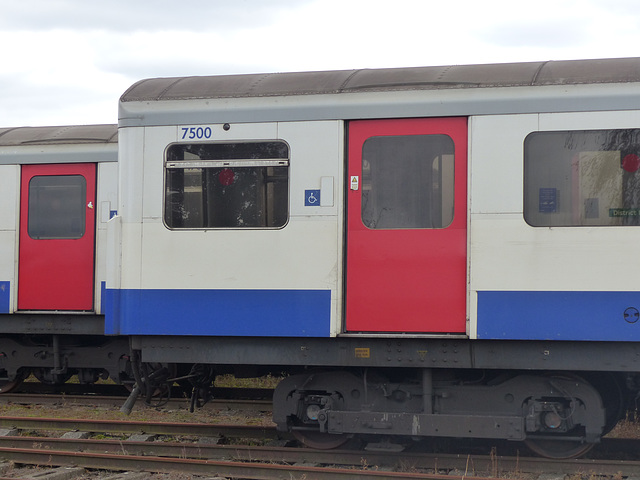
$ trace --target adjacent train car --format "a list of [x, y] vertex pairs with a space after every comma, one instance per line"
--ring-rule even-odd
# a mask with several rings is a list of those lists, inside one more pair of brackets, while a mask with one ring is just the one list
[[0, 370], [3, 391], [9, 390], [31, 373], [44, 383], [61, 384], [75, 374], [83, 384], [110, 377], [121, 382], [129, 351], [127, 339], [104, 337], [104, 295], [106, 276], [106, 226], [110, 216], [116, 214], [117, 194], [117, 125], [96, 125], [91, 126], [0, 128], [0, 191], [4, 200], [0, 215]]

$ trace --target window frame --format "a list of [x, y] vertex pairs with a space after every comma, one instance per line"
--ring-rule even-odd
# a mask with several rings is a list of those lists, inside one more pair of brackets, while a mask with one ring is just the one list
[[[280, 139], [247, 139], [245, 140], [222, 140], [202, 142], [174, 142], [167, 145], [163, 154], [162, 220], [166, 229], [173, 231], [202, 231], [213, 230], [220, 231], [269, 230], [279, 230], [284, 228], [288, 225], [290, 218], [291, 176], [290, 172], [291, 162], [291, 148], [287, 141]], [[282, 225], [274, 226], [228, 226], [180, 227], [170, 226], [167, 222], [167, 182], [169, 170], [185, 170], [191, 168], [198, 168], [203, 170], [207, 168], [260, 168], [262, 167], [286, 167], [286, 205], [285, 220]], [[263, 144], [266, 143], [282, 143], [287, 149], [287, 158], [239, 159], [177, 160], [168, 160], [168, 153], [172, 147], [184, 145], [221, 145], [244, 144]]]
[[[361, 199], [360, 220], [367, 229], [383, 231], [388, 230], [443, 230], [449, 228], [452, 224], [455, 216], [456, 204], [455, 200], [456, 158], [456, 146], [453, 137], [446, 133], [401, 133], [389, 135], [372, 135], [365, 139], [362, 145], [361, 158]], [[424, 168], [430, 169], [427, 179], [432, 188], [426, 189], [429, 185], [418, 182], [411, 185], [419, 190], [424, 189], [424, 196], [431, 197], [435, 192], [433, 186], [434, 162], [439, 161], [438, 172], [440, 176], [439, 186], [440, 226], [428, 225], [402, 224], [392, 226], [386, 225], [380, 226], [371, 224], [370, 214], [384, 209], [377, 209], [369, 206], [369, 201], [375, 204], [380, 200], [389, 198], [388, 192], [394, 193], [398, 192], [388, 189], [384, 191], [380, 190], [381, 184], [374, 184], [375, 177], [385, 169], [388, 169], [392, 162], [387, 160], [380, 168], [380, 172], [373, 176], [374, 162], [369, 162], [369, 166], [364, 166], [369, 154], [365, 152], [367, 145], [371, 146], [373, 142], [397, 141], [401, 143], [408, 138], [415, 142], [430, 138], [439, 137], [439, 143], [450, 142], [451, 152], [439, 151], [435, 157], [426, 156], [422, 159], [425, 163]], [[403, 176], [410, 176], [414, 168], [407, 169], [403, 162], [416, 162], [415, 151], [411, 150], [405, 150], [405, 156], [398, 162], [400, 168], [404, 167]], [[429, 213], [428, 220], [433, 221], [434, 205], [427, 201], [423, 206]], [[450, 169], [450, 179], [449, 190], [445, 190], [444, 177], [446, 169]], [[416, 210], [404, 209], [401, 213], [410, 214], [426, 223], [427, 218], [416, 217]], [[442, 214], [448, 200], [450, 204], [451, 212], [446, 218]], [[370, 192], [365, 195], [366, 190], [380, 192], [375, 194], [369, 199]], [[445, 166], [445, 159], [448, 155], [452, 158], [446, 160]], [[407, 158], [408, 153], [413, 158]], [[393, 145], [386, 145], [387, 149]], [[422, 176], [419, 180], [425, 180]]]
[[[37, 241], [44, 240], [77, 240], [83, 238], [87, 231], [86, 214], [85, 210], [86, 206], [86, 199], [88, 187], [87, 180], [84, 176], [79, 174], [49, 175], [35, 175], [28, 181], [28, 196], [27, 235], [32, 239]], [[37, 228], [43, 225], [44, 213], [51, 213], [51, 210], [42, 211], [42, 204], [40, 192], [55, 191], [59, 189], [67, 189], [71, 187], [78, 190], [78, 195], [76, 199], [80, 201], [74, 205], [74, 209], [78, 212], [70, 212], [66, 203], [60, 210], [64, 218], [68, 218], [70, 213], [78, 214], [74, 218], [80, 221], [78, 233], [73, 235], [51, 235], [52, 230], [49, 228], [40, 235], [35, 235]], [[46, 183], [46, 180], [62, 181], [62, 179], [79, 180], [80, 183], [63, 185], [65, 184]], [[38, 185], [39, 182], [44, 182], [44, 185]], [[51, 220], [50, 215], [47, 219]]]

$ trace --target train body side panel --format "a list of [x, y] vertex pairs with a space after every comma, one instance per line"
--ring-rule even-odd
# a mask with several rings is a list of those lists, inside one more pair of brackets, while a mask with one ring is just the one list
[[17, 223], [19, 186], [19, 165], [0, 165], [0, 191], [3, 197], [3, 206], [0, 210], [0, 313], [13, 313], [15, 304], [16, 268]]
[[106, 273], [107, 267], [106, 263], [107, 239], [107, 223], [111, 217], [117, 215], [117, 198], [118, 166], [117, 162], [104, 162], [98, 164], [97, 195], [96, 210], [97, 214], [96, 219], [96, 244], [95, 285], [94, 304], [96, 313], [104, 314], [105, 309], [103, 304], [104, 300], [106, 281]]
[[[640, 226], [611, 225], [607, 226], [533, 226], [524, 221], [523, 148], [526, 136], [534, 132], [638, 128], [638, 112], [596, 112], [594, 113], [473, 117], [471, 133], [471, 173], [472, 177], [470, 233], [470, 299], [471, 337], [482, 339], [546, 340], [593, 340], [636, 341], [640, 339], [640, 326], [634, 313], [640, 308], [637, 274], [640, 264], [640, 259], [635, 253], [640, 237]], [[566, 202], [568, 192], [560, 192], [558, 196]]]
[[[282, 228], [263, 228], [169, 229], [163, 221], [164, 158], [166, 146], [181, 142], [181, 127], [159, 127], [148, 129], [129, 129], [120, 136], [144, 145], [144, 168], [134, 165], [135, 152], [126, 152], [121, 168], [123, 180], [121, 217], [122, 241], [120, 288], [113, 288], [116, 282], [108, 283], [108, 297], [115, 310], [107, 314], [106, 327], [108, 333], [143, 335], [314, 336], [326, 337], [336, 334], [340, 325], [342, 212], [340, 208], [343, 151], [341, 122], [307, 122], [278, 124], [233, 125], [227, 134], [220, 125], [212, 126], [214, 138], [208, 143], [237, 141], [241, 142], [282, 139], [290, 148], [288, 223]], [[142, 198], [141, 210], [125, 204], [136, 198]], [[318, 191], [322, 193], [321, 202], [307, 201], [310, 194], [314, 200]]]

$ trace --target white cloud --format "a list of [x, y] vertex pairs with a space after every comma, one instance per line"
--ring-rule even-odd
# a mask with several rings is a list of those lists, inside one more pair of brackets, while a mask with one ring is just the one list
[[114, 0], [98, 3], [81, 0], [27, 0], [5, 3], [0, 21], [0, 41], [3, 45], [3, 67], [0, 73], [0, 114], [5, 126], [28, 124], [115, 122], [118, 98], [125, 89], [138, 79], [150, 77], [304, 70], [342, 69], [630, 56], [634, 56], [640, 41], [640, 14], [633, 0], [544, 0], [524, 6], [509, 0], [461, 0], [454, 2], [426, 2], [419, 0], [284, 0], [235, 0], [231, 3], [212, 0]]
[[172, 0], [110, 0], [106, 2], [89, 2], [81, 0], [24, 0], [20, 2], [4, 2], [0, 22], [0, 28], [5, 31], [63, 29], [82, 31], [104, 30], [112, 32], [161, 31], [176, 31], [225, 30], [234, 29], [241, 25], [253, 28], [270, 22], [282, 9], [293, 8], [304, 2], [293, 0], [271, 0], [267, 2], [260, 0], [236, 0], [224, 2], [216, 0], [183, 0], [179, 2]]

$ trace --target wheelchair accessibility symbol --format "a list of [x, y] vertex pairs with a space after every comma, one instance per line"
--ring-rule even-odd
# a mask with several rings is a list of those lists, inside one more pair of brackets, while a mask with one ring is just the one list
[[312, 190], [305, 190], [305, 206], [319, 206], [320, 204], [320, 190], [318, 189], [314, 189]]

